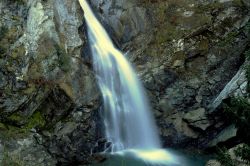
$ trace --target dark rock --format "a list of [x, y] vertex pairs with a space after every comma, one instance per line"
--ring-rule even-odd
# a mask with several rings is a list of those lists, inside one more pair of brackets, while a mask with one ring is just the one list
[[6, 88], [4, 87], [7, 85], [7, 81], [5, 76], [1, 71], [0, 74], [0, 89]]

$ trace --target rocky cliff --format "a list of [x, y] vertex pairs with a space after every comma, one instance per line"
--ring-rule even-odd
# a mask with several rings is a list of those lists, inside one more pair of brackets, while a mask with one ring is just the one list
[[128, 54], [130, 61], [134, 63], [140, 77], [148, 91], [163, 142], [165, 146], [195, 147], [203, 148], [209, 146], [211, 140], [222, 132], [226, 126], [217, 114], [216, 109], [224, 99], [231, 95], [246, 95], [246, 88], [247, 82], [243, 67], [239, 67], [245, 62], [243, 53], [249, 49], [249, 40], [250, 35], [249, 28], [250, 22], [249, 1], [227, 0], [212, 1], [194, 0], [185, 1], [181, 0], [136, 0], [122, 1], [116, 0], [112, 1], [104, 0], [100, 2], [94, 0], [92, 3], [99, 15], [121, 49]]
[[[220, 107], [222, 100], [234, 95], [239, 96], [246, 95], [247, 80], [244, 67], [247, 63], [243, 55], [245, 51], [249, 49], [250, 31], [250, 4], [248, 0], [127, 0], [91, 0], [90, 2], [97, 15], [110, 34], [117, 47], [124, 51], [134, 65], [147, 91], [164, 145], [168, 147], [187, 147], [195, 149], [202, 149], [213, 146], [226, 141], [236, 136], [237, 129], [225, 122], [221, 116]], [[73, 165], [88, 164], [90, 155], [97, 142], [103, 138], [103, 127], [98, 110], [101, 105], [100, 93], [96, 84], [91, 64], [91, 57], [88, 51], [83, 14], [77, 1], [65, 0], [0, 0], [0, 7], [0, 134], [0, 163], [7, 166], [12, 164], [27, 165]]]
[[85, 38], [83, 24], [83, 12], [81, 11], [77, 1], [64, 0], [48, 1], [35, 0], [25, 1], [20, 0], [16, 1], [2, 0], [0, 3], [1, 17], [0, 22], [1, 29], [0, 48], [1, 52], [0, 57], [0, 147], [0, 162], [7, 166], [13, 163], [25, 165], [54, 165], [57, 163], [76, 163], [87, 162], [86, 156], [90, 155], [90, 150], [94, 145], [100, 134], [97, 130], [101, 128], [98, 123], [98, 108], [100, 104], [99, 94], [92, 71], [85, 63], [81, 57], [83, 45], [85, 44]]

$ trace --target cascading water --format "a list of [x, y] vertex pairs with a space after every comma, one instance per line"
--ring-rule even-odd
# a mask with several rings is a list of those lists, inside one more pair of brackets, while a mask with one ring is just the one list
[[88, 38], [92, 53], [93, 59], [93, 65], [104, 102], [104, 121], [107, 139], [112, 143], [112, 152], [122, 153], [127, 150], [139, 158], [147, 158], [147, 160], [169, 160], [170, 156], [166, 151], [159, 150], [161, 147], [155, 123], [149, 109], [148, 102], [144, 94], [143, 89], [133, 69], [122, 53], [116, 49], [108, 35], [93, 13], [86, 0], [79, 0], [80, 4], [84, 11], [84, 16], [87, 24], [88, 32]]
[[[98, 21], [93, 13], [86, 0], [79, 0], [81, 6], [84, 11], [84, 16], [87, 24], [88, 32], [88, 38], [93, 58], [93, 65], [104, 102], [104, 121], [107, 139], [112, 143], [112, 147], [111, 151], [114, 156], [118, 155], [117, 158], [122, 157], [120, 164], [115, 161], [117, 160], [112, 160], [106, 165], [127, 165], [124, 161], [126, 160], [129, 166], [143, 166], [147, 165], [162, 166], [191, 166], [195, 165], [197, 166], [200, 164], [193, 164], [194, 162], [189, 163], [188, 159], [180, 157], [177, 153], [170, 150], [167, 151], [159, 148], [161, 147], [158, 135], [156, 131], [157, 129], [149, 109], [148, 102], [144, 94], [143, 89], [131, 66], [122, 53], [115, 48], [107, 33]], [[131, 160], [131, 155], [134, 160]], [[143, 162], [138, 162], [138, 159]]]

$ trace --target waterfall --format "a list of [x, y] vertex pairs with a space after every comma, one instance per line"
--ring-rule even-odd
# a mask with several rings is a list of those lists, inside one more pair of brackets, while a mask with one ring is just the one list
[[93, 65], [96, 76], [102, 95], [104, 103], [104, 121], [107, 139], [112, 143], [112, 152], [114, 152], [126, 149], [155, 149], [161, 147], [155, 123], [150, 111], [148, 102], [146, 98], [142, 87], [132, 67], [124, 56], [114, 45], [105, 30], [95, 16], [92, 11], [86, 0], [79, 0], [80, 4], [84, 11], [84, 16], [87, 24], [88, 32], [88, 38], [93, 58]]

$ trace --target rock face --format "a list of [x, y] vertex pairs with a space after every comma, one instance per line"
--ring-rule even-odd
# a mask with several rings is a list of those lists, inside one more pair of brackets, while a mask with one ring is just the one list
[[[159, 128], [159, 131], [162, 137], [164, 145], [169, 146], [178, 146], [185, 147], [189, 146], [198, 147], [207, 147], [210, 139], [215, 137], [227, 126], [223, 122], [219, 122], [216, 113], [212, 113], [221, 103], [223, 98], [230, 96], [234, 93], [245, 93], [246, 80], [243, 67], [237, 74], [237, 72], [244, 61], [243, 54], [249, 45], [249, 2], [233, 0], [228, 1], [174, 0], [130, 0], [126, 1], [118, 0], [112, 0], [95, 1], [91, 1], [92, 5], [116, 43], [124, 52], [128, 52], [128, 58], [137, 68], [138, 74], [147, 90]], [[238, 85], [231, 85], [236, 79]], [[228, 88], [233, 86], [237, 89]], [[226, 87], [226, 83], [231, 84]]]
[[11, 165], [15, 164], [31, 166], [36, 165], [72, 165], [91, 162], [87, 159], [96, 141], [101, 135], [98, 129], [101, 131], [98, 109], [100, 105], [100, 95], [91, 69], [83, 62], [81, 50], [85, 43], [83, 27], [83, 14], [77, 1], [65, 0], [48, 1], [34, 0], [24, 1], [26, 0], [14, 1], [1, 0], [0, 5], [1, 16], [0, 19], [0, 52], [0, 153], [0, 165]]

